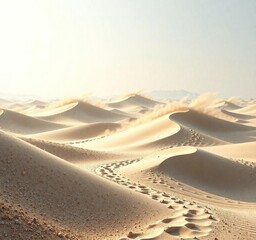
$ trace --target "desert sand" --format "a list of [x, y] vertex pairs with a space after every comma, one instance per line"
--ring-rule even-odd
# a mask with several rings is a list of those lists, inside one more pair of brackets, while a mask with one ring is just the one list
[[139, 94], [129, 94], [118, 98], [99, 102], [77, 99], [44, 102], [36, 99], [27, 99], [17, 102], [7, 99], [0, 99], [0, 239], [20, 240], [33, 239], [77, 239], [106, 240], [145, 239], [158, 240], [181, 239], [223, 240], [256, 240], [256, 99], [213, 99], [203, 95], [194, 100], [183, 99], [179, 100], [157, 101]]

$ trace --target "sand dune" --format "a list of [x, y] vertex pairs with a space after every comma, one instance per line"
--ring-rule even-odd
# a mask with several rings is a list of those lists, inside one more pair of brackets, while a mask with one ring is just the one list
[[246, 120], [255, 119], [256, 117], [256, 116], [244, 114], [241, 114], [229, 111], [222, 109], [222, 112], [227, 115], [238, 119], [241, 120]]
[[196, 131], [190, 128], [182, 127], [169, 119], [169, 114], [163, 116], [146, 123], [116, 132], [111, 135], [101, 139], [95, 142], [87, 142], [79, 145], [95, 149], [121, 150], [124, 151], [136, 151], [140, 152], [145, 151], [154, 151], [158, 149], [163, 149], [172, 147], [185, 146], [191, 145], [194, 146], [206, 146], [224, 144], [226, 142]]
[[116, 161], [129, 158], [136, 158], [137, 156], [132, 153], [123, 153], [117, 152], [117, 153], [109, 151], [97, 151], [84, 148], [80, 148], [76, 146], [59, 143], [42, 140], [31, 138], [23, 138], [21, 139], [39, 148], [50, 153], [67, 161], [83, 167], [84, 168], [88, 167], [87, 164], [92, 163], [100, 163], [100, 162], [104, 163], [107, 161]]
[[31, 114], [30, 115], [34, 117], [47, 117], [58, 114], [63, 113], [71, 109], [78, 104], [76, 103], [78, 102], [74, 102], [70, 103], [69, 101], [69, 103], [57, 105], [58, 106], [52, 105], [54, 106], [50, 105], [48, 106], [43, 110], [35, 112], [31, 112]]
[[231, 158], [237, 161], [245, 163], [249, 165], [251, 165], [253, 161], [254, 162], [256, 163], [256, 150], [255, 152], [256, 146], [256, 141], [252, 142], [235, 144], [221, 145], [217, 146], [205, 147], [204, 149], [209, 152], [218, 154], [227, 158]]
[[30, 101], [23, 105], [24, 106], [19, 108], [19, 112], [24, 113], [22, 114], [30, 115], [36, 112], [39, 112], [45, 109], [45, 108], [49, 103], [38, 100], [32, 100]]
[[[143, 196], [126, 190], [119, 186], [94, 175], [88, 172], [83, 171], [67, 162], [19, 140], [0, 132], [1, 146], [0, 173], [1, 189], [1, 195], [8, 199], [9, 204], [19, 204], [20, 208], [25, 214], [33, 216], [35, 221], [43, 225], [47, 222], [58, 229], [62, 229], [62, 234], [73, 234], [68, 231], [73, 228], [83, 237], [87, 239], [111, 239], [120, 236], [124, 230], [124, 226], [129, 229], [135, 229], [142, 221], [146, 224], [164, 214], [164, 208], [149, 200], [143, 198]], [[17, 238], [19, 233], [15, 233]]]
[[41, 109], [45, 107], [48, 103], [37, 100], [27, 100], [23, 99], [17, 100], [3, 100], [2, 103], [0, 98], [0, 106], [6, 109], [19, 112], [24, 114], [28, 113], [33, 109]]
[[239, 108], [243, 108], [242, 107], [234, 103], [227, 101], [225, 101], [225, 103], [222, 107], [222, 109], [229, 111], [241, 109]]
[[247, 201], [251, 202], [256, 200], [255, 186], [256, 182], [256, 171], [255, 169], [234, 161], [228, 159], [202, 150], [198, 150], [194, 148], [187, 154], [174, 156], [162, 162], [159, 166], [159, 170], [182, 182], [205, 191], [218, 195], [241, 201]]
[[16, 133], [26, 134], [30, 134], [49, 131], [52, 130], [59, 129], [65, 127], [65, 125], [61, 124], [54, 123], [39, 119], [28, 116], [15, 112], [8, 110], [3, 110], [0, 114], [0, 128], [4, 130]]
[[121, 108], [121, 109], [138, 107], [147, 108], [151, 108], [161, 103], [159, 102], [148, 98], [137, 94], [132, 94], [122, 99], [106, 103], [111, 107], [116, 108]]
[[47, 102], [42, 101], [40, 100], [34, 99], [33, 101], [32, 99], [30, 103], [29, 101], [29, 105], [39, 107], [43, 107], [48, 104], [47, 103]]
[[67, 141], [71, 142], [79, 140], [84, 140], [97, 137], [103, 136], [108, 134], [112, 131], [114, 131], [119, 128], [120, 128], [121, 125], [117, 123], [92, 123], [90, 124], [80, 125], [52, 131], [44, 133], [40, 133], [32, 135], [29, 137], [54, 141], [61, 141], [59, 142]]
[[246, 114], [250, 115], [251, 114], [255, 116], [256, 114], [256, 104], [251, 104], [253, 105], [245, 106], [245, 107], [234, 110], [233, 112], [242, 114]]
[[179, 125], [169, 120], [169, 114], [162, 117], [157, 119], [156, 119], [151, 122], [146, 123], [142, 125], [137, 126], [123, 130], [124, 131], [117, 132], [105, 138], [93, 143], [88, 143], [89, 146], [102, 148], [106, 149], [123, 148], [121, 147], [129, 148], [129, 147], [141, 145], [162, 139], [177, 133], [180, 129]]
[[102, 108], [95, 106], [85, 102], [83, 102], [79, 101], [69, 105], [69, 109], [59, 113], [53, 114], [52, 114], [48, 116], [39, 117], [45, 120], [62, 123], [72, 124], [79, 123], [87, 123], [102, 122], [106, 122], [110, 121], [115, 122], [125, 119], [126, 117], [122, 115], [117, 113], [111, 112]]
[[170, 119], [182, 125], [189, 127], [205, 134], [225, 141], [232, 142], [239, 142], [254, 141], [256, 134], [256, 128], [254, 127], [247, 126], [240, 124], [231, 122], [221, 119], [193, 110], [190, 110], [186, 112], [171, 114]]

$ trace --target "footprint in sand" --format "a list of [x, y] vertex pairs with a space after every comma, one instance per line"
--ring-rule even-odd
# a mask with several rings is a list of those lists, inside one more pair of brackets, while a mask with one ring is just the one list
[[[159, 191], [137, 183], [132, 183], [129, 179], [118, 174], [117, 169], [139, 161], [139, 158], [134, 160], [131, 160], [107, 164], [101, 166], [96, 169], [96, 173], [104, 177], [150, 197], [150, 198], [159, 202], [160, 204], [164, 204], [170, 212], [170, 217], [159, 221], [150, 225], [141, 232], [135, 233], [129, 232], [126, 237], [120, 239], [120, 240], [131, 239], [148, 239], [157, 238], [161, 239], [184, 238], [192, 238], [196, 239], [199, 237], [207, 236], [212, 229], [211, 227], [213, 222], [217, 221], [208, 210], [199, 205], [194, 202], [186, 201], [170, 195], [164, 192]], [[159, 176], [160, 181], [155, 178], [149, 178], [154, 183], [166, 184], [165, 183], [164, 179]], [[178, 181], [176, 185], [182, 185]]]

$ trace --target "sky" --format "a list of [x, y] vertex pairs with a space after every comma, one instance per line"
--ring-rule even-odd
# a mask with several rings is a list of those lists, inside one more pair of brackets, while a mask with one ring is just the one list
[[0, 92], [15, 94], [31, 94], [46, 97], [58, 97], [88, 94], [100, 96], [108, 96], [135, 91], [168, 90], [185, 89], [192, 92], [215, 92], [226, 96], [255, 97], [256, 71], [256, 0], [109, 0], [0, 0]]

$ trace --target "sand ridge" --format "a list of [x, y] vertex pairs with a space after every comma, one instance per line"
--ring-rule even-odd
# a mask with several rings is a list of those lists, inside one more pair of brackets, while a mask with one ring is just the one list
[[161, 102], [159, 102], [141, 95], [137, 94], [129, 94], [129, 95], [121, 99], [115, 100], [106, 104], [111, 107], [121, 109], [138, 107], [145, 108], [151, 108], [159, 104], [161, 104]]
[[121, 127], [121, 124], [115, 123], [103, 123], [99, 123], [83, 124], [81, 125], [68, 127], [63, 129], [60, 129], [48, 132], [35, 134], [34, 135], [30, 135], [30, 137], [35, 138], [53, 141], [57, 141], [62, 142], [62, 141], [71, 142], [93, 138], [94, 138], [107, 135], [111, 132], [116, 130]]
[[104, 122], [108, 121], [115, 122], [125, 119], [127, 117], [117, 113], [115, 113], [91, 104], [86, 102], [80, 101], [73, 103], [67, 110], [57, 113], [46, 116], [41, 117], [42, 119], [55, 122], [62, 123], [72, 124], [75, 123], [89, 123], [100, 122]]
[[51, 122], [35, 118], [16, 112], [14, 112], [10, 110], [2, 110], [0, 117], [0, 125], [2, 130], [10, 131], [11, 132], [25, 134], [29, 134], [43, 132], [54, 130], [66, 127], [66, 125]]

